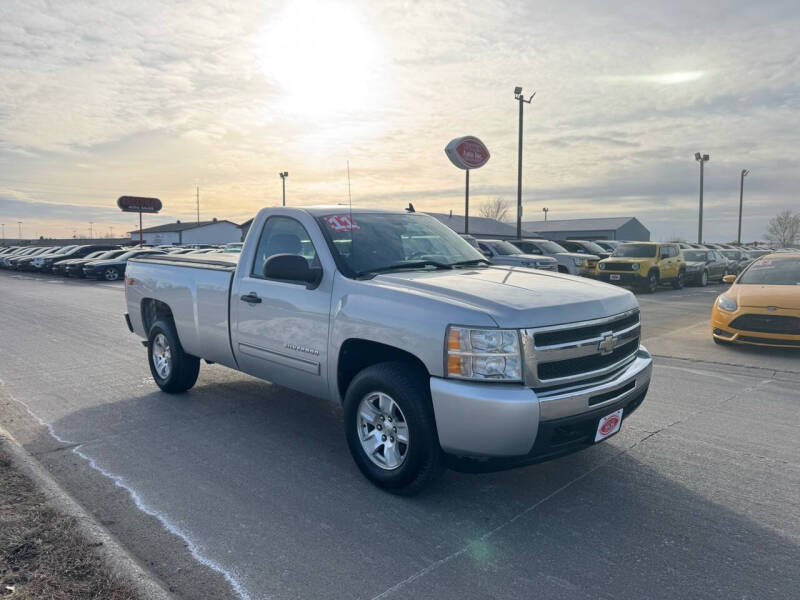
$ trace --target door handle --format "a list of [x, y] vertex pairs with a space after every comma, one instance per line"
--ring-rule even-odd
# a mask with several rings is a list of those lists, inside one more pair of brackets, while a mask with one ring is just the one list
[[240, 299], [245, 302], [252, 304], [257, 304], [262, 302], [261, 298], [254, 292], [241, 296]]

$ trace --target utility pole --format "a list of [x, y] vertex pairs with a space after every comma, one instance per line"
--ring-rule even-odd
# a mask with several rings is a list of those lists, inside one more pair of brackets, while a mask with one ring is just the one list
[[749, 173], [749, 169], [744, 169], [741, 171], [740, 186], [740, 194], [739, 211], [738, 226], [737, 243], [741, 245], [742, 211], [743, 213], [743, 187], [744, 179]]
[[515, 98], [519, 103], [519, 120], [518, 143], [518, 179], [517, 202], [517, 230], [516, 235], [517, 239], [521, 239], [522, 205], [522, 198], [521, 194], [522, 186], [522, 152], [523, 130], [523, 104], [531, 102], [536, 92], [534, 92], [526, 101], [522, 92], [522, 87], [516, 86], [514, 92]]
[[280, 178], [281, 176], [282, 184], [282, 205], [286, 207], [285, 192], [285, 179], [288, 178], [288, 172], [284, 171], [279, 173]]
[[197, 185], [196, 188], [196, 195], [197, 217], [197, 222], [199, 225], [200, 221], [200, 204], [199, 189], [199, 185]]
[[2, 241], [5, 242], [5, 224], [3, 223], [4, 224], [0, 224], [0, 226], [2, 229]]
[[22, 226], [23, 222], [22, 221], [18, 221], [18, 231], [19, 239], [21, 242], [22, 238]]
[[698, 235], [698, 243], [701, 244], [703, 238], [702, 234], [703, 220], [703, 200], [704, 178], [704, 163], [710, 160], [710, 156], [707, 154], [702, 154], [698, 152], [695, 155], [695, 160], [700, 163], [700, 180], [699, 203], [699, 212]]
[[90, 234], [89, 238], [90, 240], [93, 239], [93, 222], [90, 221], [89, 223], [90, 229]]
[[549, 208], [545, 207], [542, 209], [544, 213], [544, 221], [547, 222], [547, 214], [549, 210]]

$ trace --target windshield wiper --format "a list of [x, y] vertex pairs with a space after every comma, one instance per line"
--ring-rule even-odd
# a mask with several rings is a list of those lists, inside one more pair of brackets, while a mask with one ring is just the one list
[[456, 263], [451, 263], [450, 267], [476, 265], [479, 263], [484, 263], [487, 265], [491, 265], [491, 263], [488, 259], [482, 258], [473, 259], [455, 262]]
[[358, 277], [373, 275], [383, 272], [388, 271], [406, 269], [418, 269], [423, 267], [430, 266], [440, 269], [452, 269], [452, 264], [429, 260], [421, 260], [423, 261], [418, 261], [395, 264], [368, 270], [357, 273]]

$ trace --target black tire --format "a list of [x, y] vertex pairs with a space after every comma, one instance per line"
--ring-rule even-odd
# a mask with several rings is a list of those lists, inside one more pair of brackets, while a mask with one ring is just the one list
[[709, 279], [708, 272], [709, 271], [705, 270], [700, 274], [700, 276], [698, 280], [698, 286], [701, 287], [706, 287], [708, 284]]
[[568, 274], [569, 274], [569, 272], [567, 268], [561, 265], [558, 265], [557, 269], [559, 273]]
[[676, 279], [673, 280], [672, 287], [677, 290], [682, 289], [685, 285], [685, 270], [680, 270]]
[[[364, 476], [377, 486], [395, 494], [410, 495], [416, 494], [439, 476], [444, 469], [444, 458], [439, 443], [431, 401], [427, 374], [414, 366], [403, 362], [386, 362], [367, 367], [355, 376], [347, 390], [344, 402], [345, 436], [351, 455]], [[362, 401], [375, 392], [383, 393], [390, 397], [401, 411], [408, 429], [408, 443], [404, 460], [398, 467], [389, 470], [374, 463], [362, 446], [358, 413]]]
[[120, 279], [121, 275], [120, 270], [116, 267], [109, 267], [104, 269], [101, 275], [101, 278], [106, 281], [116, 281]]
[[650, 271], [647, 278], [646, 282], [641, 286], [641, 292], [650, 294], [656, 292], [659, 282], [658, 272], [654, 271]]
[[[195, 384], [198, 377], [200, 362], [199, 358], [185, 353], [172, 324], [165, 321], [158, 321], [151, 327], [148, 339], [148, 362], [151, 373], [156, 383], [161, 390], [168, 393], [181, 393], [187, 391]], [[159, 336], [163, 336], [169, 351], [169, 368], [167, 372], [160, 372], [156, 365], [157, 359], [153, 356], [158, 353], [157, 344]]]

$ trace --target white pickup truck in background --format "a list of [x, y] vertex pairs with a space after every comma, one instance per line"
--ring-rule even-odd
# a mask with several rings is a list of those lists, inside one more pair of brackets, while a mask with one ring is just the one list
[[211, 253], [195, 257], [163, 255], [131, 259], [125, 281], [128, 327], [145, 340], [151, 372], [157, 384], [166, 392], [185, 392], [195, 384], [202, 358], [308, 394], [343, 404], [346, 440], [357, 466], [373, 483], [395, 492], [412, 493], [426, 485], [446, 466], [463, 469], [494, 469], [546, 460], [579, 450], [613, 435], [646, 397], [653, 361], [641, 344], [638, 304], [631, 292], [584, 278], [528, 268], [492, 265], [456, 233], [426, 214], [337, 207], [265, 208], [255, 218], [240, 255]]

